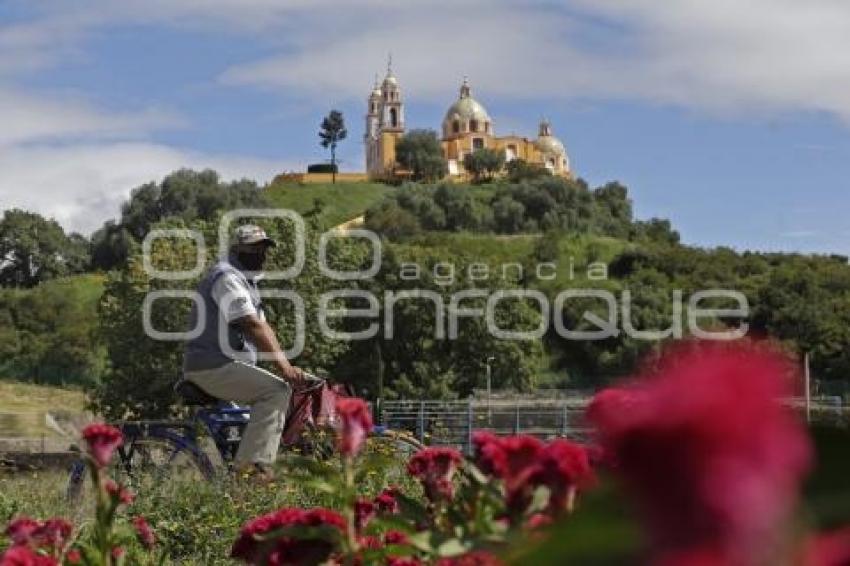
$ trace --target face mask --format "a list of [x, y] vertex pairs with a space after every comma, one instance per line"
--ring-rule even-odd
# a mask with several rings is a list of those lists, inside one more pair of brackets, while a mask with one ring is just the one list
[[248, 271], [259, 271], [262, 269], [265, 259], [265, 253], [237, 253], [237, 259], [242, 266]]

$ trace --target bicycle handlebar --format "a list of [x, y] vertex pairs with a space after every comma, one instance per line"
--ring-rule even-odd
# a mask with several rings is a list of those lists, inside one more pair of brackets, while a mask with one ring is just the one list
[[303, 371], [303, 382], [308, 382], [298, 389], [302, 392], [307, 391], [311, 391], [315, 389], [321, 388], [327, 381], [327, 379], [315, 375], [307, 371]]

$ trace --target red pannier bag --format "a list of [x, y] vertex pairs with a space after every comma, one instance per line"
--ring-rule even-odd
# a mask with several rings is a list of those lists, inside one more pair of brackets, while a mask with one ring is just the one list
[[344, 384], [332, 384], [324, 381], [317, 385], [293, 391], [282, 437], [283, 446], [290, 446], [296, 444], [301, 440], [303, 431], [308, 428], [333, 428], [337, 423], [336, 400], [340, 397], [351, 396], [351, 388]]

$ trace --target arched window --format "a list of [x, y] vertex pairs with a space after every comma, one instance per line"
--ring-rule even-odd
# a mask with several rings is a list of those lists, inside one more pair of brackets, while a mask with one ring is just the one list
[[390, 126], [394, 128], [397, 127], [398, 123], [398, 118], [397, 111], [395, 108], [391, 108], [390, 111]]
[[478, 130], [478, 121], [474, 119], [470, 121], [470, 131], [473, 132], [477, 132]]
[[454, 120], [452, 124], [452, 132], [456, 134], [460, 132], [460, 124], [459, 120]]
[[484, 125], [484, 129], [485, 133], [490, 133], [490, 123], [489, 121], [485, 121]]

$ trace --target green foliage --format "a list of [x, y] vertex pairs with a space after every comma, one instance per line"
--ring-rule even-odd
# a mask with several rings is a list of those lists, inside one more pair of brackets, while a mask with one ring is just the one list
[[[493, 383], [497, 386], [523, 391], [532, 389], [543, 358], [542, 342], [533, 340], [518, 341], [498, 339], [487, 331], [485, 317], [460, 317], [456, 336], [451, 338], [447, 320], [439, 321], [434, 299], [419, 297], [399, 299], [388, 316], [386, 300], [379, 305], [379, 320], [392, 320], [393, 336], [385, 339], [383, 332], [369, 340], [353, 342], [349, 353], [338, 366], [337, 372], [371, 393], [378, 387], [386, 398], [445, 398], [464, 397], [483, 384], [485, 360], [491, 356], [496, 358], [493, 367]], [[434, 294], [444, 315], [450, 305], [452, 294], [468, 289], [479, 288], [484, 297], [465, 299], [460, 306], [464, 308], [484, 308], [487, 295], [497, 289], [515, 288], [516, 282], [500, 278], [482, 282], [470, 281], [467, 266], [487, 259], [441, 249], [426, 249], [413, 245], [387, 245], [381, 268], [369, 288], [379, 296], [416, 290]], [[518, 331], [528, 331], [538, 327], [540, 320], [539, 312], [526, 302], [506, 300], [498, 304], [495, 317], [500, 328]], [[454, 264], [455, 271], [451, 281], [439, 271], [439, 264]], [[386, 375], [382, 384], [373, 383], [376, 375]], [[440, 321], [445, 332], [442, 339], [437, 338]], [[347, 327], [348, 331], [361, 330], [357, 327]], [[417, 266], [415, 277], [410, 266]]]
[[398, 240], [418, 234], [422, 229], [418, 219], [410, 212], [402, 208], [393, 201], [384, 201], [368, 211], [366, 215], [366, 223], [369, 228], [392, 240]]
[[95, 339], [97, 323], [96, 306], [103, 287], [103, 279], [97, 276], [79, 276], [50, 281], [30, 290], [0, 289], [0, 373], [20, 380], [51, 384], [70, 384], [90, 386], [96, 384], [104, 370], [105, 358], [104, 352]]
[[94, 269], [108, 270], [125, 264], [134, 247], [138, 245], [130, 233], [122, 224], [109, 220], [99, 229], [92, 234], [91, 249], [91, 264]]
[[477, 183], [484, 181], [492, 181], [495, 176], [502, 170], [505, 164], [505, 156], [503, 152], [494, 149], [486, 148], [482, 148], [465, 155], [463, 161], [463, 165], [466, 171], [470, 173], [473, 177], [473, 181]]
[[447, 164], [442, 152], [442, 148], [436, 132], [432, 130], [415, 129], [409, 131], [396, 142], [395, 150], [397, 162], [404, 168], [411, 171], [413, 180], [431, 182], [441, 179], [448, 173]]
[[331, 110], [329, 114], [323, 120], [321, 124], [321, 129], [318, 134], [321, 140], [320, 145], [325, 148], [330, 148], [331, 154], [330, 171], [333, 175], [333, 183], [335, 183], [337, 170], [336, 155], [336, 150], [338, 143], [347, 137], [347, 131], [342, 113], [337, 110]]
[[[582, 181], [574, 181], [550, 176], [517, 183], [503, 183], [486, 188], [455, 184], [447, 184], [403, 187], [389, 197], [401, 208], [413, 214], [425, 230], [492, 232], [506, 234], [533, 233], [550, 230], [607, 235], [624, 238], [632, 231], [631, 203], [624, 186], [613, 183], [590, 192]], [[381, 226], [373, 225], [373, 229], [379, 231]]]
[[679, 243], [680, 239], [680, 234], [672, 228], [670, 221], [666, 219], [651, 218], [649, 221], [643, 221], [637, 220], [633, 222], [632, 229], [629, 238], [630, 240], [663, 243], [674, 245]]
[[307, 167], [307, 173], [338, 173], [338, 167], [336, 164], [328, 163], [317, 163], [315, 164], [309, 164]]
[[513, 159], [505, 164], [505, 168], [508, 181], [512, 183], [519, 183], [526, 180], [533, 180], [542, 177], [551, 177], [552, 173], [545, 167], [537, 164], [530, 164], [526, 161], [522, 159]]
[[143, 240], [154, 224], [164, 219], [176, 218], [188, 223], [197, 220], [208, 221], [216, 219], [221, 211], [237, 208], [256, 208], [266, 206], [266, 201], [262, 192], [255, 182], [244, 179], [227, 183], [222, 182], [215, 171], [209, 170], [199, 172], [183, 169], [166, 176], [159, 184], [149, 183], [132, 190], [130, 199], [123, 204], [120, 224], [109, 221], [93, 235], [92, 250], [93, 267], [106, 270], [125, 265], [128, 258], [135, 252], [134, 246]]
[[0, 223], [0, 287], [33, 287], [44, 281], [63, 276], [83, 272], [88, 268], [88, 241], [79, 234], [66, 235], [61, 226], [54, 220], [45, 218], [38, 214], [18, 209], [5, 210]]

